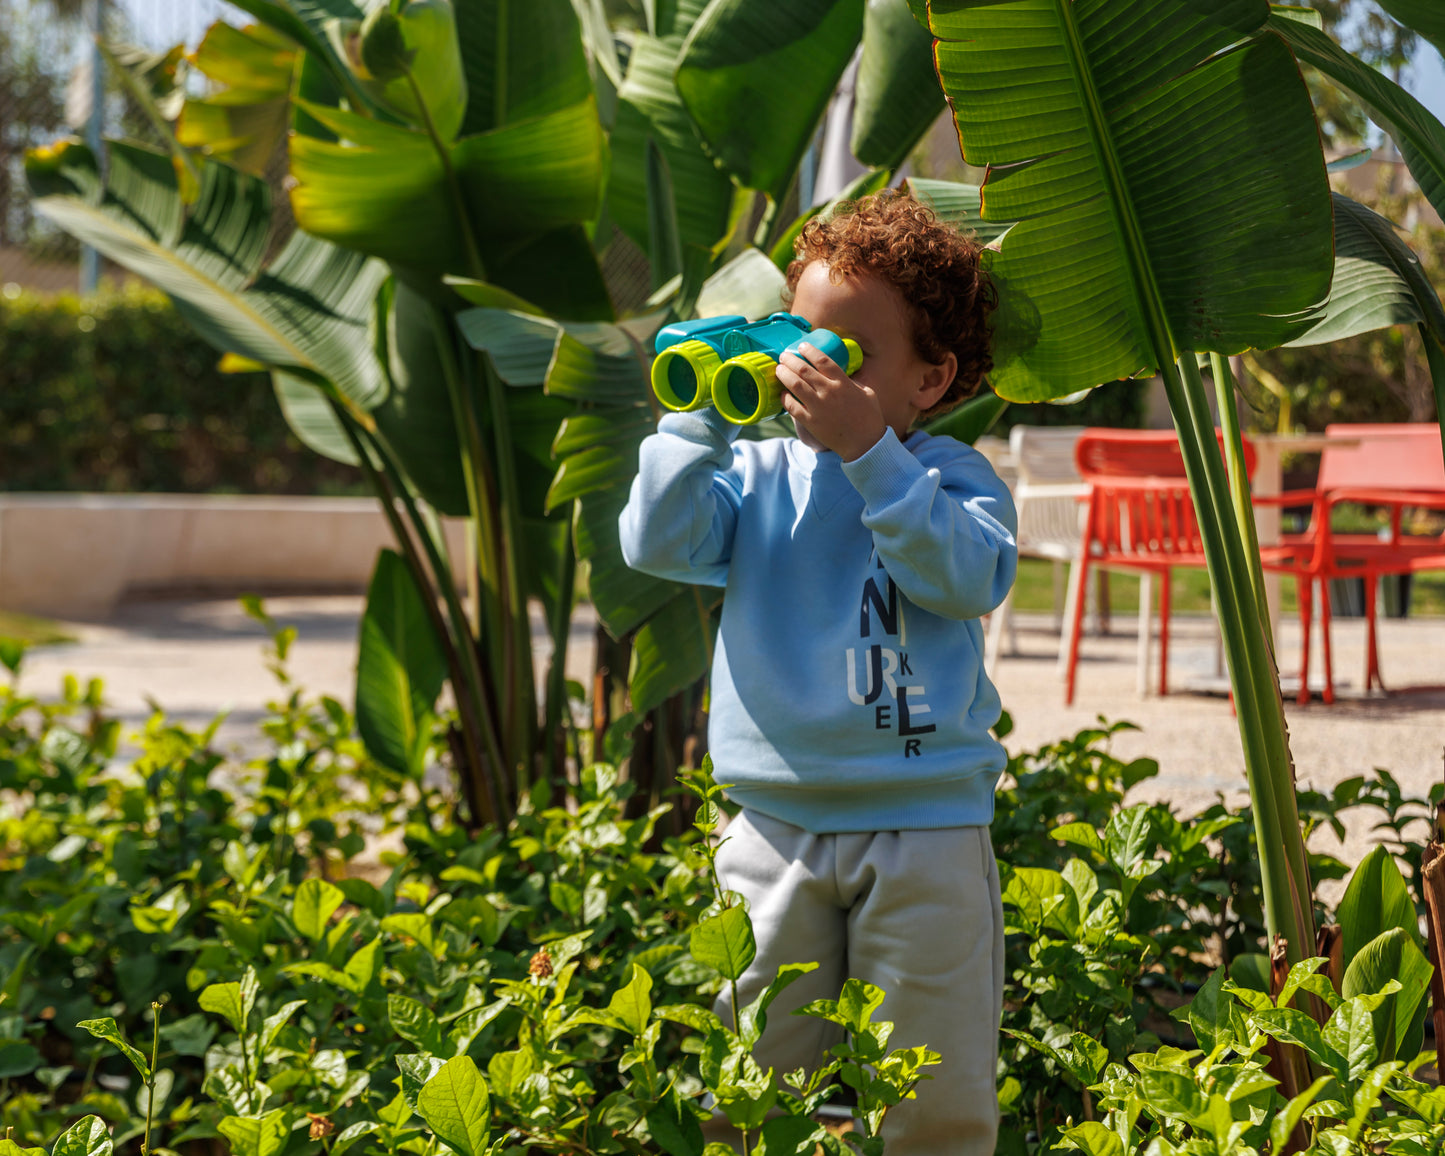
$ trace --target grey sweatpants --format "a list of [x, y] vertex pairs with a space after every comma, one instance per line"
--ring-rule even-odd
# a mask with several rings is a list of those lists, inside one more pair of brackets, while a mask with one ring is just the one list
[[[748, 903], [757, 943], [757, 957], [738, 984], [742, 1004], [755, 998], [785, 963], [818, 961], [819, 967], [793, 984], [773, 1004], [755, 1054], [763, 1069], [773, 1068], [777, 1079], [796, 1068], [817, 1069], [841, 1030], [823, 1020], [789, 1014], [817, 998], [837, 999], [845, 978], [854, 977], [880, 987], [887, 995], [874, 1019], [895, 1022], [889, 1049], [924, 1045], [943, 1056], [916, 1089], [917, 1097], [890, 1109], [882, 1129], [887, 1156], [992, 1156], [998, 1125], [996, 1074], [1003, 982], [1003, 923], [998, 874], [986, 826], [820, 835], [746, 809], [729, 823], [717, 859], [723, 887], [740, 893]], [[726, 988], [715, 1009], [726, 1024], [732, 1025], [731, 997]], [[715, 1124], [708, 1139], [730, 1139]]]

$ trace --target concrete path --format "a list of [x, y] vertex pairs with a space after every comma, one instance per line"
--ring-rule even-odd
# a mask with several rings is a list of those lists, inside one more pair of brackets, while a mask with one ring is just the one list
[[[1213, 620], [1175, 617], [1169, 697], [1138, 697], [1132, 618], [1116, 618], [1112, 636], [1084, 638], [1075, 705], [1066, 708], [1054, 662], [1058, 643], [1047, 616], [1019, 616], [1020, 655], [1001, 658], [995, 679], [1016, 727], [1006, 742], [1012, 751], [1033, 748], [1093, 724], [1099, 715], [1136, 722], [1143, 731], [1119, 736], [1115, 752], [1125, 759], [1148, 755], [1158, 760], [1161, 775], [1137, 788], [1134, 799], [1165, 800], [1185, 815], [1208, 805], [1222, 792], [1233, 802], [1243, 797], [1245, 782], [1237, 727], [1216, 672]], [[63, 673], [104, 678], [110, 708], [129, 724], [142, 725], [154, 701], [178, 718], [202, 726], [221, 710], [231, 711], [219, 737], [223, 746], [244, 748], [253, 741], [255, 726], [279, 688], [263, 662], [264, 631], [229, 598], [128, 602], [105, 624], [76, 624], [77, 644], [38, 648], [29, 655], [20, 683], [25, 691], [44, 696], [56, 694]], [[1335, 622], [1337, 703], [1287, 707], [1298, 781], [1321, 789], [1380, 766], [1393, 772], [1408, 792], [1423, 796], [1441, 777], [1445, 735], [1445, 618], [1381, 621], [1381, 660], [1388, 687], [1434, 687], [1366, 697], [1362, 695], [1364, 627], [1358, 619]], [[272, 597], [266, 605], [274, 617], [300, 631], [289, 663], [295, 683], [351, 702], [359, 596]], [[569, 674], [589, 683], [593, 619], [586, 607], [578, 613], [568, 659]], [[1286, 673], [1297, 664], [1298, 626], [1285, 623], [1280, 650]], [[1344, 855], [1354, 860], [1368, 845], [1367, 823], [1353, 824]], [[534, 652], [544, 661], [551, 648], [539, 621], [535, 621]], [[1338, 851], [1332, 835], [1320, 837], [1319, 848]], [[1190, 684], [1215, 687], [1211, 693], [1190, 692]]]

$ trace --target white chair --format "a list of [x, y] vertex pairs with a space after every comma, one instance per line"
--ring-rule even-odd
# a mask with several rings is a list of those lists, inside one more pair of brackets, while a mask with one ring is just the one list
[[[1084, 507], [1079, 499], [1089, 491], [1074, 467], [1074, 445], [1084, 427], [1049, 427], [1015, 426], [1009, 435], [1009, 452], [1002, 461], [1017, 474], [1012, 486], [1018, 519], [1017, 545], [1020, 557], [1046, 558], [1053, 563], [1055, 628], [1060, 633], [1060, 668], [1067, 660], [1067, 644], [1062, 625], [1071, 618], [1073, 600], [1078, 594], [1071, 573], [1066, 598], [1060, 600], [1065, 588], [1064, 564], [1072, 564], [1079, 555]], [[991, 617], [985, 667], [991, 676], [1002, 651], [1004, 632], [1008, 630], [1010, 654], [1019, 652], [1012, 612], [1013, 590]]]

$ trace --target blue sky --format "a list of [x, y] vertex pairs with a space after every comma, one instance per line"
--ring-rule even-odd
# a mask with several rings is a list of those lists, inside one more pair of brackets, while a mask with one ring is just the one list
[[1412, 64], [1409, 88], [1440, 120], [1445, 121], [1445, 60], [1427, 43], [1422, 43], [1416, 54], [1416, 59]]

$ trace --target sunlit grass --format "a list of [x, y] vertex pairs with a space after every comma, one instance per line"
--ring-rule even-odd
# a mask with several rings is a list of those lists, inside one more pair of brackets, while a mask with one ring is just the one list
[[46, 619], [0, 610], [0, 638], [12, 638], [31, 645], [44, 645], [75, 642], [76, 638], [54, 622]]
[[[1053, 582], [1050, 563], [1044, 560], [1028, 558], [1021, 560], [1014, 604], [1017, 610], [1047, 612], [1053, 608]], [[1197, 569], [1176, 569], [1173, 574], [1172, 609], [1176, 614], [1211, 613], [1207, 573]], [[1411, 593], [1410, 617], [1445, 617], [1445, 571], [1414, 575]], [[1138, 608], [1139, 579], [1133, 575], [1115, 572], [1108, 575], [1109, 604], [1111, 613], [1136, 613]], [[1282, 613], [1295, 613], [1297, 606], [1293, 579], [1287, 578], [1281, 582]], [[1158, 586], [1156, 582], [1154, 598], [1158, 598]]]

